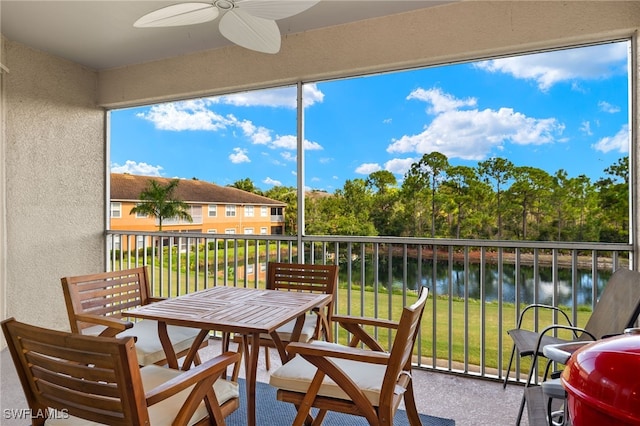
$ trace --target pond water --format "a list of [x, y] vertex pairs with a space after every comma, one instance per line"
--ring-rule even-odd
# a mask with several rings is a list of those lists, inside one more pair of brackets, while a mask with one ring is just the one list
[[[554, 285], [552, 267], [538, 266], [538, 277], [534, 280], [534, 267], [520, 265], [520, 276], [516, 278], [515, 265], [503, 264], [501, 281], [497, 265], [487, 263], [484, 267], [484, 280], [481, 280], [480, 265], [470, 263], [468, 269], [468, 282], [465, 282], [465, 272], [463, 262], [453, 262], [451, 276], [449, 277], [449, 262], [436, 262], [435, 274], [436, 294], [464, 298], [467, 290], [470, 299], [481, 299], [481, 283], [484, 283], [484, 296], [486, 301], [498, 301], [500, 284], [502, 288], [502, 301], [506, 303], [515, 303], [517, 282], [520, 289], [520, 302], [527, 304], [534, 302], [536, 281], [538, 286], [538, 296], [536, 302], [549, 304], [553, 302]], [[390, 275], [388, 262], [379, 262], [378, 284], [387, 288], [401, 289], [405, 281], [408, 289], [416, 289], [419, 285], [428, 286], [433, 293], [434, 274], [432, 261], [423, 261], [419, 277], [417, 259], [408, 259], [406, 270], [403, 266], [402, 258], [393, 258]], [[593, 284], [594, 280], [591, 269], [578, 270], [574, 280], [570, 268], [559, 268], [557, 280], [557, 304], [569, 306], [573, 306], [573, 283], [575, 282], [576, 301], [578, 305], [591, 305], [593, 298]], [[598, 296], [611, 275], [611, 271], [599, 271], [595, 278]], [[374, 269], [371, 263], [366, 263], [364, 283], [368, 286], [374, 284]], [[360, 262], [352, 262], [352, 283], [361, 284]], [[347, 282], [346, 268], [340, 268], [340, 282]]]

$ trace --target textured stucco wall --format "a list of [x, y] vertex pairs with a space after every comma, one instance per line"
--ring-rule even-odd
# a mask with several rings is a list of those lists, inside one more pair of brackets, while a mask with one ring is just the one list
[[6, 309], [2, 318], [13, 316], [22, 321], [59, 329], [69, 329], [60, 281], [61, 276], [99, 271], [104, 269], [104, 205], [105, 169], [104, 112], [95, 105], [97, 76], [95, 72], [17, 43], [5, 40], [3, 62], [11, 71], [3, 76], [4, 89], [2, 94], [5, 107], [4, 167], [6, 171], [6, 279], [3, 283]]
[[191, 97], [305, 82], [376, 72], [470, 60], [496, 55], [511, 54], [631, 36], [640, 26], [640, 1], [464, 1], [390, 16], [289, 35], [282, 40], [282, 49], [276, 56], [254, 52], [235, 46], [186, 55], [155, 62], [104, 71], [99, 74], [99, 104], [111, 107], [186, 97]]

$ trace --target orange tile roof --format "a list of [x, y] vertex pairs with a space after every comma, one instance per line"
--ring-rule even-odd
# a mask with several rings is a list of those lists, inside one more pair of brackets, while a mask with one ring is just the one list
[[[180, 179], [180, 183], [176, 188], [174, 194], [175, 198], [188, 203], [209, 203], [232, 204], [253, 204], [279, 206], [286, 206], [286, 203], [235, 188], [222, 186], [198, 180]], [[150, 180], [154, 180], [163, 185], [167, 184], [174, 179], [169, 178], [112, 173], [110, 189], [111, 200], [124, 201], [134, 201], [139, 200], [139, 194], [147, 188]]]

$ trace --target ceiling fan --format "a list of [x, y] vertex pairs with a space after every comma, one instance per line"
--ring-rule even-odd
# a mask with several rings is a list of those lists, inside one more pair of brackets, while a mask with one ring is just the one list
[[141, 17], [134, 23], [134, 27], [144, 28], [149, 27], [165, 27], [197, 24], [212, 21], [222, 13], [219, 25], [219, 30], [224, 37], [236, 44], [248, 49], [271, 54], [276, 53], [280, 50], [281, 38], [279, 29], [275, 21], [301, 13], [317, 3], [321, 0], [216, 0], [211, 2], [191, 2], [176, 4], [153, 11]]

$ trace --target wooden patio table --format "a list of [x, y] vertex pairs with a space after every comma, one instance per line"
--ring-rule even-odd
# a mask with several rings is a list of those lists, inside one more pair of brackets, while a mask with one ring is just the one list
[[182, 369], [187, 370], [193, 361], [200, 346], [211, 330], [244, 335], [247, 406], [247, 417], [249, 426], [256, 426], [256, 405], [255, 396], [260, 334], [270, 334], [283, 363], [289, 359], [283, 343], [276, 332], [280, 326], [296, 319], [291, 341], [298, 341], [306, 313], [313, 310], [322, 316], [325, 307], [332, 299], [332, 295], [322, 294], [219, 286], [149, 304], [127, 311], [123, 316], [157, 321], [159, 335], [170, 368], [178, 368], [178, 360], [167, 335], [167, 324], [201, 329], [182, 365]]

